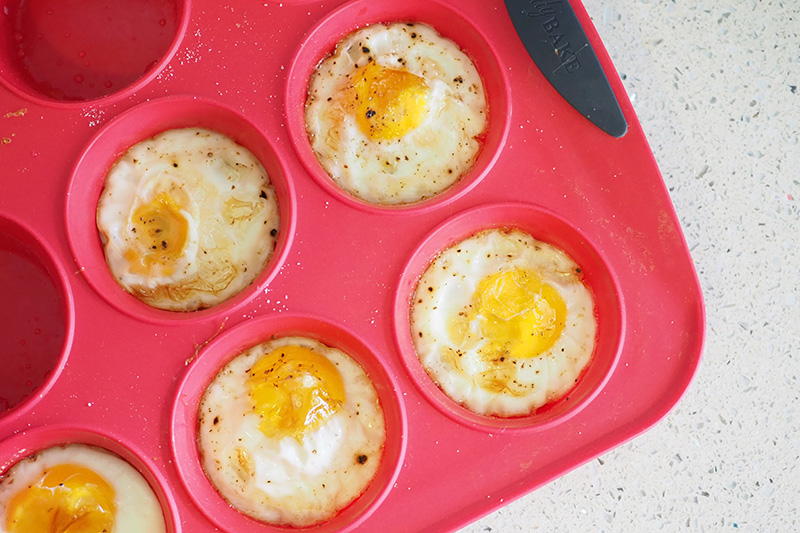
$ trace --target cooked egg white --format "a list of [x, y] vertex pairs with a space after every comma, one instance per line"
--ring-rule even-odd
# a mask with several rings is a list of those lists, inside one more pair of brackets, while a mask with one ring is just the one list
[[446, 190], [470, 169], [481, 147], [480, 138], [487, 125], [487, 103], [483, 84], [473, 63], [455, 44], [424, 24], [394, 23], [373, 25], [352, 33], [340, 42], [332, 55], [324, 59], [311, 77], [305, 111], [306, 128], [314, 152], [324, 169], [339, 186], [353, 196], [371, 203], [392, 205], [413, 203]]
[[103, 531], [111, 533], [157, 533], [165, 531], [165, 523], [159, 502], [147, 482], [139, 472], [118, 456], [101, 449], [81, 444], [72, 444], [45, 449], [15, 464], [0, 479], [0, 530], [9, 533], [61, 533], [67, 531], [71, 533], [93, 533]]
[[297, 527], [309, 526], [329, 520], [366, 490], [378, 470], [386, 437], [383, 413], [373, 384], [362, 368], [346, 354], [312, 339], [301, 337], [284, 337], [258, 345], [237, 356], [218, 373], [207, 389], [200, 404], [198, 443], [204, 470], [221, 495], [239, 511], [264, 522]]
[[592, 296], [584, 284], [579, 266], [562, 251], [517, 229], [494, 229], [481, 232], [450, 247], [437, 256], [420, 278], [411, 305], [411, 327], [415, 349], [424, 368], [443, 391], [458, 403], [479, 414], [503, 417], [522, 416], [564, 396], [574, 385], [593, 354], [596, 328]]
[[114, 277], [123, 288], [151, 306], [174, 311], [192, 311], [214, 306], [239, 293], [260, 274], [276, 245], [279, 226], [279, 215], [276, 194], [264, 168], [253, 154], [224, 135], [206, 129], [190, 128], [170, 130], [133, 146], [116, 162], [107, 175], [97, 208], [97, 222], [107, 262]]

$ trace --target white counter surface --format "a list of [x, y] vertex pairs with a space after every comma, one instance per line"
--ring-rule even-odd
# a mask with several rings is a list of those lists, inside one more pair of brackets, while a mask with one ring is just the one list
[[800, 2], [771, 0], [690, 1], [686, 0], [585, 0], [585, 4], [620, 74], [642, 124], [671, 195], [698, 272], [707, 308], [707, 339], [700, 368], [687, 394], [663, 421], [639, 437], [465, 528], [466, 533], [525, 531], [564, 532], [732, 531], [781, 532], [800, 531], [800, 413], [798, 409], [800, 361], [800, 30]]

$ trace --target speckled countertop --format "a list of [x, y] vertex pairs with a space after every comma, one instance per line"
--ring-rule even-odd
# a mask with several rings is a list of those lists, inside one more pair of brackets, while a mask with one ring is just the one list
[[800, 117], [800, 3], [792, 0], [689, 1], [685, 0], [585, 0], [585, 4], [623, 80], [671, 194], [698, 272], [707, 308], [707, 337], [702, 363], [693, 383], [679, 404], [662, 422], [644, 434], [462, 530], [467, 533], [521, 531], [571, 532], [722, 531], [782, 532], [800, 530], [800, 412], [798, 408], [800, 361]]

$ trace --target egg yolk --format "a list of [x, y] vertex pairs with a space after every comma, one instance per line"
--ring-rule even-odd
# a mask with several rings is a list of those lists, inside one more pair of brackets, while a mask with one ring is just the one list
[[43, 474], [42, 478], [17, 493], [10, 502], [7, 512], [6, 530], [10, 533], [85, 533], [109, 532], [113, 530], [116, 510], [114, 490], [108, 482], [99, 475], [88, 468], [71, 464], [62, 464], [54, 467]]
[[268, 438], [281, 438], [288, 436], [301, 440], [304, 434], [317, 428], [338, 410], [345, 401], [345, 392], [341, 376], [335, 365], [325, 357], [305, 347], [292, 345], [278, 348], [260, 358], [250, 371], [247, 382], [249, 396], [254, 406], [254, 411], [262, 418], [259, 428]]
[[181, 211], [180, 205], [167, 193], [161, 192], [150, 202], [137, 207], [131, 215], [129, 228], [134, 237], [135, 249], [128, 249], [124, 256], [129, 263], [133, 272], [140, 274], [150, 273], [154, 265], [161, 265], [165, 275], [171, 275], [171, 265], [182, 255], [188, 239], [188, 221]]
[[560, 336], [565, 324], [566, 305], [556, 289], [542, 280], [532, 271], [517, 268], [490, 275], [480, 281], [473, 297], [472, 313], [478, 320], [482, 336], [487, 340], [481, 354], [488, 359], [502, 358], [506, 356], [515, 359], [536, 357], [551, 348]]
[[423, 79], [407, 71], [386, 68], [372, 61], [357, 69], [354, 74], [354, 94], [355, 102], [351, 102], [359, 129], [372, 140], [389, 140], [401, 137], [419, 126], [426, 117], [428, 87]]

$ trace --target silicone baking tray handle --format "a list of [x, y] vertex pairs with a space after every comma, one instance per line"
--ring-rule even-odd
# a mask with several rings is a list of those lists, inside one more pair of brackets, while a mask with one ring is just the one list
[[614, 137], [622, 137], [627, 131], [627, 122], [597, 57], [579, 21], [568, 0], [504, 0], [514, 26], [523, 44], [540, 71], [561, 96], [575, 109], [603, 131]]

